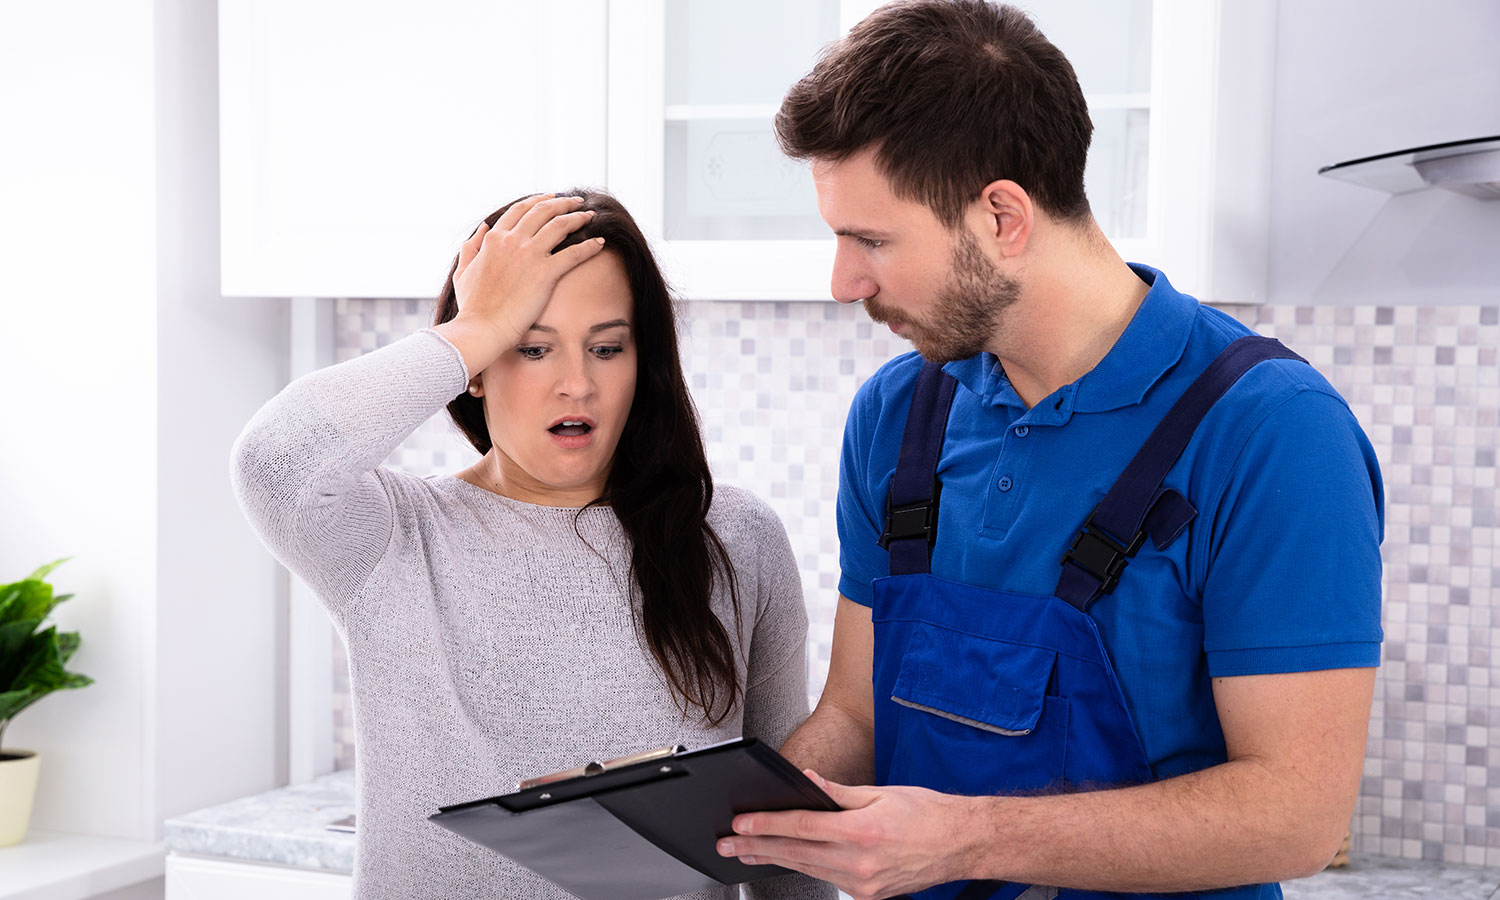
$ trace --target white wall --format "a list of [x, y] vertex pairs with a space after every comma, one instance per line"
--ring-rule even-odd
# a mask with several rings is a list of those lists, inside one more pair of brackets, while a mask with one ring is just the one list
[[152, 4], [144, 0], [63, 5], [8, 3], [0, 7], [0, 115], [6, 132], [0, 143], [0, 373], [5, 439], [0, 441], [0, 569], [7, 581], [56, 556], [77, 556], [54, 575], [59, 586], [79, 594], [55, 618], [82, 633], [83, 645], [72, 667], [98, 679], [94, 687], [45, 699], [19, 716], [6, 735], [7, 744], [39, 750], [44, 754], [34, 825], [53, 828], [90, 827], [101, 835], [138, 836], [149, 830], [149, 725], [156, 589], [155, 190]]
[[1272, 170], [1270, 297], [1276, 303], [1358, 305], [1496, 303], [1500, 282], [1500, 203], [1431, 189], [1396, 197], [1315, 174], [1321, 166], [1421, 145], [1500, 134], [1500, 67], [1495, 61], [1500, 32], [1500, 4], [1490, 0], [1435, 0], [1417, 5], [1400, 0], [1291, 0], [1279, 4]]
[[71, 553], [76, 558], [54, 574], [58, 587], [78, 593], [55, 617], [84, 638], [72, 667], [97, 679], [95, 686], [49, 697], [20, 715], [5, 735], [7, 745], [41, 750], [44, 758], [33, 827], [130, 838], [157, 838], [163, 816], [272, 786], [277, 776], [275, 570], [236, 515], [227, 487], [227, 452], [239, 426], [280, 381], [284, 311], [280, 306], [218, 297], [213, 4], [180, 0], [89, 0], [67, 4], [4, 3], [0, 9], [0, 328], [0, 579], [19, 578], [40, 562]]
[[217, 4], [200, 0], [156, 0], [158, 228], [157, 405], [158, 538], [156, 771], [159, 819], [285, 783], [284, 682], [284, 576], [247, 525], [229, 488], [228, 465], [231, 444], [256, 409], [285, 384], [288, 327], [286, 300], [222, 297], [219, 292]]

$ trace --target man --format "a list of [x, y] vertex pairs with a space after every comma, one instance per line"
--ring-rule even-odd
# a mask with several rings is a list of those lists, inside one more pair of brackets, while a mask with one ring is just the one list
[[847, 420], [838, 505], [842, 574], [829, 678], [818, 708], [783, 748], [845, 811], [743, 814], [719, 852], [824, 877], [860, 900], [921, 892], [920, 897], [1094, 897], [1105, 891], [1147, 896], [1226, 889], [1224, 898], [1280, 897], [1277, 881], [1320, 871], [1343, 839], [1357, 793], [1379, 646], [1381, 484], [1372, 449], [1341, 397], [1306, 363], [1172, 288], [1163, 273], [1122, 262], [1092, 219], [1082, 185], [1091, 125], [1072, 67], [1020, 11], [975, 0], [916, 0], [882, 7], [837, 44], [787, 95], [775, 124], [788, 155], [810, 160], [821, 214], [839, 238], [831, 291], [911, 340], [918, 352], [893, 360], [860, 389]]

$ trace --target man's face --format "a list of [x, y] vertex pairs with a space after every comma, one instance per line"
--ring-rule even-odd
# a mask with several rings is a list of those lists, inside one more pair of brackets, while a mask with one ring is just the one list
[[897, 197], [874, 162], [874, 152], [867, 150], [840, 162], [814, 161], [812, 166], [820, 213], [837, 235], [837, 248], [831, 284], [832, 295], [841, 302], [863, 301], [872, 320], [888, 324], [893, 332], [909, 339], [923, 357], [936, 363], [966, 358], [984, 350], [999, 327], [1003, 313], [1020, 295], [1017, 282], [1001, 273], [966, 226], [949, 230], [925, 204]]

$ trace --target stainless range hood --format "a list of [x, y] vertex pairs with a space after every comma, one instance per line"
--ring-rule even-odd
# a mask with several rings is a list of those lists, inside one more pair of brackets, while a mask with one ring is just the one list
[[1500, 199], [1500, 135], [1424, 146], [1336, 163], [1319, 169], [1319, 174], [1395, 194], [1399, 194], [1430, 187], [1438, 187], [1486, 200]]

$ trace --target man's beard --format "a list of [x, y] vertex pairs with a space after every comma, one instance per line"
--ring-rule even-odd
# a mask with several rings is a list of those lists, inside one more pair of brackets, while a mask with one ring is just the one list
[[983, 351], [1000, 325], [1003, 312], [1019, 298], [1020, 286], [1016, 280], [1001, 273], [985, 255], [973, 236], [960, 228], [954, 248], [950, 274], [928, 316], [919, 321], [902, 316], [873, 298], [865, 301], [864, 306], [871, 319], [880, 323], [898, 323], [905, 326], [905, 335], [924, 359], [939, 364], [974, 356]]

